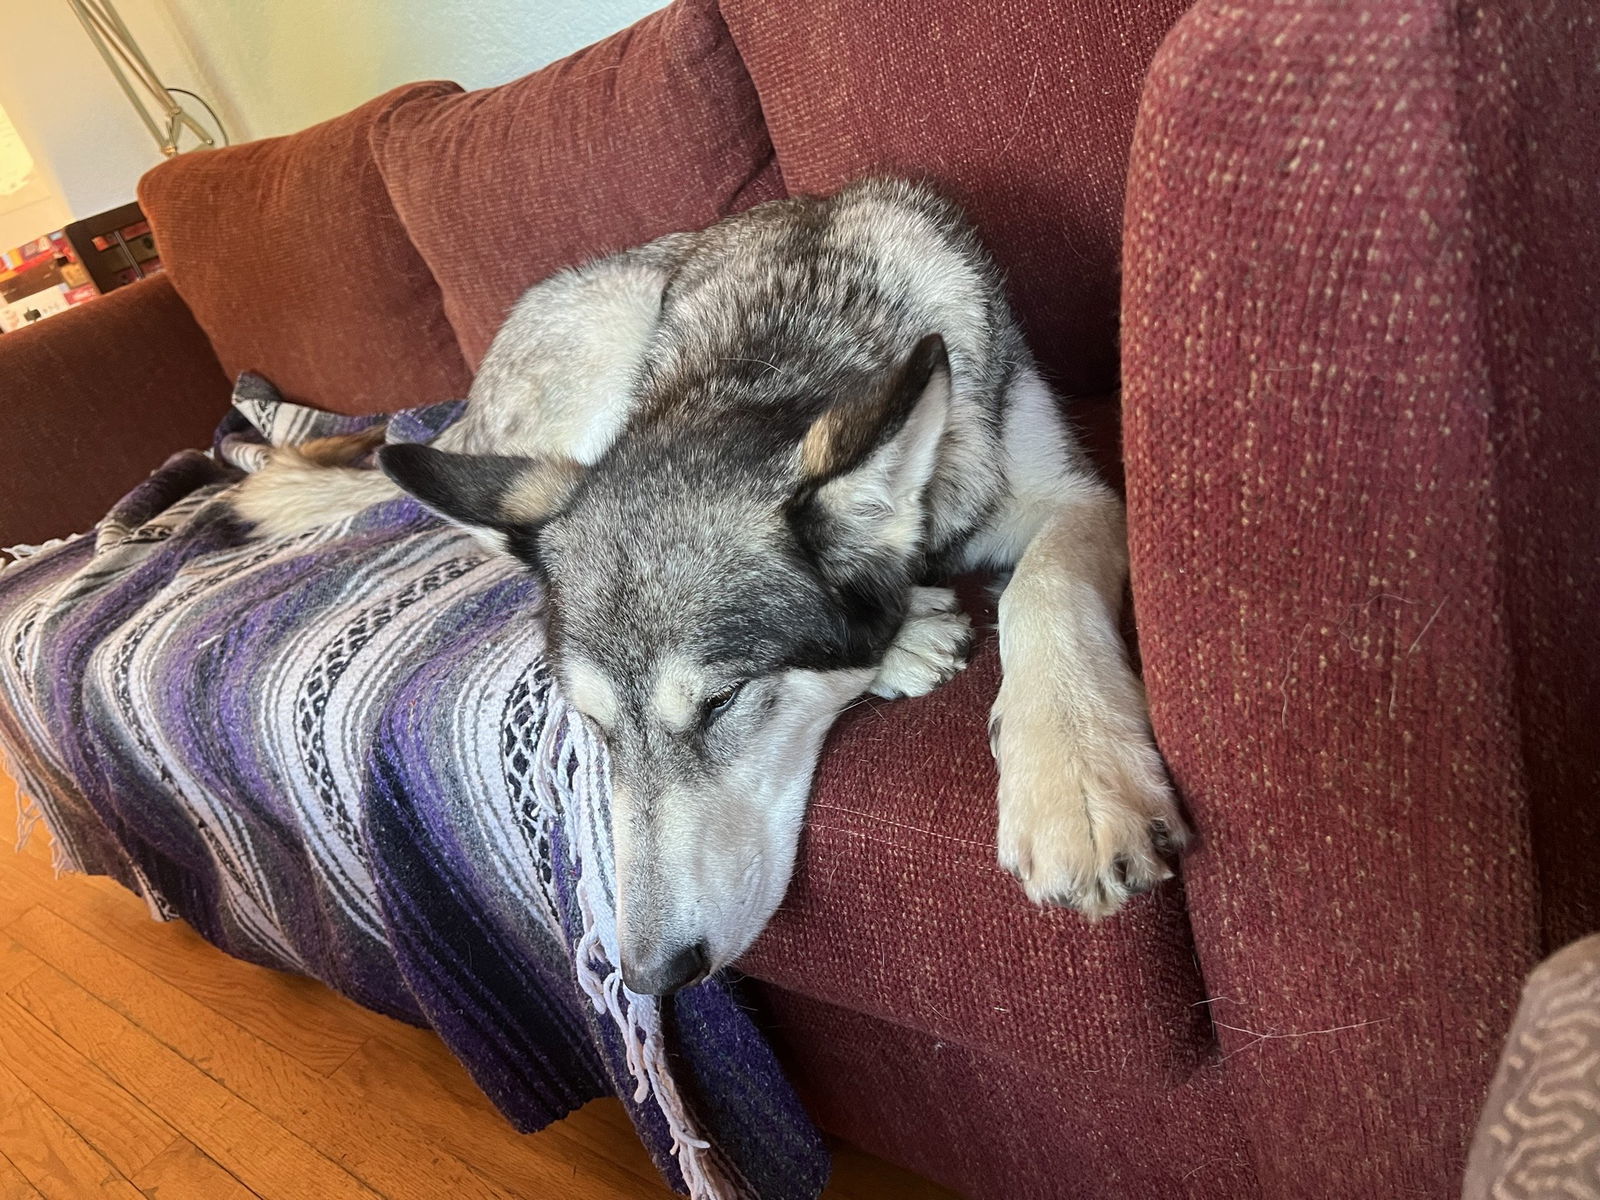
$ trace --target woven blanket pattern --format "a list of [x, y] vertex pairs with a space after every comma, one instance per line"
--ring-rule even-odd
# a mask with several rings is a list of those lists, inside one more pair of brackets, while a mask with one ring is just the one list
[[[276, 444], [349, 431], [368, 422], [273, 402], [265, 382], [244, 376], [211, 453], [181, 452], [108, 514], [94, 534], [16, 551], [25, 557], [0, 573], [0, 748], [25, 797], [22, 836], [41, 817], [54, 836], [58, 869], [111, 875], [144, 898], [156, 918], [182, 918], [229, 954], [314, 977], [375, 1010], [434, 1028], [504, 1114], [521, 1129], [537, 1129], [600, 1094], [618, 1093], [669, 1184], [696, 1197], [814, 1198], [827, 1177], [827, 1153], [763, 1039], [724, 982], [712, 981], [665, 1003], [623, 990], [617, 960], [605, 746], [561, 698], [545, 662], [541, 589], [525, 571], [401, 499], [287, 541], [250, 540], [218, 496]], [[428, 440], [458, 413], [456, 404], [397, 415], [390, 440]]]

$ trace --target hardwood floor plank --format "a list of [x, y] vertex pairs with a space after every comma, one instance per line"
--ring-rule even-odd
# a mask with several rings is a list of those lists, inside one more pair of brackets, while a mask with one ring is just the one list
[[93, 893], [95, 903], [71, 903], [52, 895], [45, 905], [160, 978], [320, 1074], [330, 1074], [366, 1041], [366, 1034], [352, 1026], [341, 1006], [326, 1005], [324, 997], [345, 1001], [316, 981], [230, 958], [209, 944], [184, 922], [152, 922], [140, 901], [118, 888], [127, 905]]
[[[505, 1124], [505, 1119], [473, 1080], [465, 1067], [435, 1035], [409, 1042], [404, 1046], [395, 1046], [387, 1036], [373, 1038], [341, 1073], [347, 1075], [359, 1073], [372, 1078], [409, 1078], [417, 1070], [436, 1087], [449, 1093], [460, 1109], [480, 1114], [483, 1119]], [[545, 1131], [587, 1148], [621, 1165], [640, 1178], [659, 1184], [660, 1175], [636, 1134], [619, 1100], [612, 1098], [592, 1101]]]
[[188, 1140], [179, 1137], [130, 1179], [149, 1200], [261, 1200], [258, 1196]]
[[43, 1200], [40, 1193], [5, 1155], [0, 1153], [0, 1200]]
[[9, 992], [15, 1001], [220, 1164], [268, 1200], [376, 1200], [381, 1195], [209, 1077], [204, 1072], [47, 965]]
[[4, 927], [0, 925], [0, 991], [5, 991], [44, 965], [38, 957], [4, 933]]
[[0, 1061], [125, 1176], [131, 1177], [163, 1147], [178, 1136], [175, 1131], [8, 997], [0, 997]]
[[[9, 870], [0, 874], [0, 928], [15, 919], [38, 901], [32, 881], [22, 879], [19, 872]], [[20, 856], [13, 855], [14, 860], [21, 861]]]
[[561, 1194], [574, 1178], [588, 1179], [601, 1189], [592, 1194], [630, 1200], [654, 1200], [671, 1196], [637, 1139], [613, 1139], [606, 1154], [565, 1136], [565, 1120], [534, 1134], [518, 1135], [484, 1097], [479, 1104], [437, 1084], [435, 1077], [375, 1039], [334, 1074], [372, 1102], [383, 1100], [505, 1190], [517, 1195], [536, 1197]]
[[[52, 840], [47, 828], [42, 821], [33, 826], [26, 842], [20, 845], [13, 839], [11, 846], [20, 861], [19, 870], [32, 875], [41, 872], [50, 877], [54, 877]], [[7, 805], [7, 812], [5, 830], [9, 832], [17, 829], [15, 788], [6, 776], [0, 775], [0, 789], [5, 789], [9, 793], [8, 797], [0, 797], [0, 805]]]
[[46, 1200], [142, 1200], [139, 1192], [107, 1160], [83, 1139], [14, 1073], [0, 1065], [0, 1151]]
[[400, 1046], [438, 1044], [437, 1035], [364, 1008], [312, 979], [276, 971], [226, 956], [182, 921], [162, 922], [150, 919], [144, 903], [111, 880], [73, 875], [39, 899], [48, 907], [227, 1018], [323, 1074], [330, 1073], [370, 1037], [381, 1036]]
[[[23, 1035], [0, 1029], [0, 1064], [31, 1089], [59, 1121], [28, 1144], [60, 1156], [49, 1136], [53, 1130], [124, 1168], [142, 1154], [149, 1158], [127, 1181], [155, 1200], [376, 1200], [394, 1184], [394, 1197], [451, 1197], [484, 1189], [530, 1200], [665, 1200], [669, 1195], [616, 1099], [597, 1100], [537, 1135], [518, 1136], [434, 1034], [373, 1013], [311, 981], [259, 968], [225, 956], [181, 922], [153, 922], [144, 903], [111, 880], [73, 875], [55, 877], [43, 829], [23, 854], [7, 853], [2, 834], [15, 818], [9, 782], [0, 774], [0, 995], [0, 1020], [25, 1021]], [[855, 1150], [839, 1149], [826, 1200], [941, 1200], [950, 1194]], [[94, 1129], [105, 1086], [148, 1114], [128, 1121], [145, 1129], [120, 1140]], [[0, 1139], [0, 1200], [41, 1200], [41, 1192], [7, 1159]], [[35, 1050], [12, 1040], [42, 1031], [55, 1041]], [[80, 1104], [72, 1085], [94, 1072], [105, 1084], [89, 1083]], [[14, 939], [5, 927], [21, 923], [25, 940]]]
[[[376, 1191], [398, 1199], [431, 1200], [445, 1190], [456, 1200], [505, 1200], [505, 1195], [440, 1145], [431, 1131], [420, 1131], [399, 1116], [396, 1107], [369, 1104], [365, 1091], [330, 1083], [298, 1062], [160, 979], [53, 912], [36, 907], [6, 931], [82, 988], [203, 1070], [217, 1082], [362, 1179]], [[418, 1183], [419, 1168], [424, 1168], [430, 1181], [425, 1191]]]

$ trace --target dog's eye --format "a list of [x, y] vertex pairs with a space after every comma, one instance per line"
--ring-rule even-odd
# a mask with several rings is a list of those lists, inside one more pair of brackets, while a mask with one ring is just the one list
[[727, 711], [733, 705], [745, 686], [745, 682], [741, 681], [729, 687], [706, 701], [703, 710], [703, 723], [708, 726]]

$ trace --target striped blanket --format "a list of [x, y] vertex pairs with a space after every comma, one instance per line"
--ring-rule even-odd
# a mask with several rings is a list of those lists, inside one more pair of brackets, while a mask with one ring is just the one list
[[[665, 1003], [623, 990], [617, 960], [604, 746], [564, 704], [544, 663], [540, 588], [524, 572], [402, 499], [288, 541], [249, 541], [215, 496], [261, 459], [266, 444], [348, 431], [365, 423], [275, 402], [269, 384], [246, 376], [210, 453], [182, 452], [123, 500], [92, 534], [18, 552], [23, 560], [0, 571], [0, 749], [25, 795], [24, 829], [41, 817], [54, 835], [58, 868], [110, 875], [143, 897], [157, 918], [182, 918], [231, 955], [315, 977], [373, 1009], [433, 1027], [512, 1123], [534, 1130], [600, 1094], [618, 1093], [669, 1184], [696, 1197], [814, 1198], [827, 1177], [827, 1154], [761, 1036], [726, 985], [714, 980]], [[405, 413], [390, 423], [390, 440], [430, 439], [460, 410], [458, 405]]]

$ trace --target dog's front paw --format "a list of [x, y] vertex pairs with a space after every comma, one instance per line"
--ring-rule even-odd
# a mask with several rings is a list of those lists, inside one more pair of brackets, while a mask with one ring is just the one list
[[891, 699], [924, 695], [933, 691], [965, 667], [971, 642], [970, 620], [959, 608], [954, 593], [949, 588], [915, 587], [912, 593], [905, 620], [879, 666], [879, 671], [869, 690], [872, 694]]
[[991, 742], [1000, 770], [998, 846], [999, 864], [1016, 876], [1034, 903], [1067, 905], [1094, 919], [1114, 914], [1130, 896], [1146, 891], [1173, 875], [1164, 859], [1181, 849], [1189, 837], [1155, 750], [1144, 730], [1143, 709], [1121, 714], [1067, 713], [1004, 686], [990, 719]]

